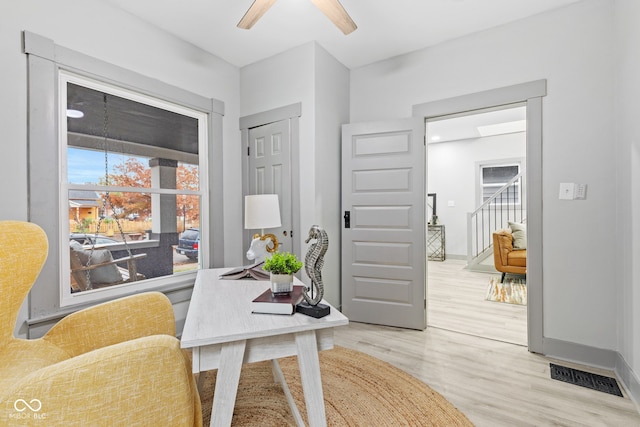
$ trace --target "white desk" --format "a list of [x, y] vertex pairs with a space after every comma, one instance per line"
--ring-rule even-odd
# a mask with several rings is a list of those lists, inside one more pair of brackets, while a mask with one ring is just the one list
[[[181, 348], [191, 348], [193, 352], [193, 372], [197, 373], [218, 368], [210, 426], [228, 426], [231, 422], [242, 364], [268, 360], [272, 360], [274, 374], [282, 385], [296, 420], [301, 425], [302, 420], [292, 400], [276, 359], [297, 354], [307, 411], [310, 426], [326, 426], [326, 418], [319, 362], [318, 351], [333, 348], [333, 327], [349, 324], [348, 319], [332, 306], [330, 315], [318, 320], [298, 313], [291, 315], [251, 314], [250, 302], [271, 285], [266, 281], [242, 280], [220, 280], [218, 275], [230, 269], [218, 269], [200, 270], [197, 276], [181, 340]], [[303, 284], [296, 277], [295, 284]]]

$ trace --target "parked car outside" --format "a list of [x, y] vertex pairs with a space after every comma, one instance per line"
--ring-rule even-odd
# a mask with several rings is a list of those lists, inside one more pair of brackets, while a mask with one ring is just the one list
[[84, 246], [91, 245], [99, 245], [114, 244], [121, 243], [116, 240], [106, 237], [102, 236], [83, 233], [70, 233], [70, 239], [78, 242]]
[[179, 242], [176, 248], [176, 253], [181, 254], [186, 256], [190, 259], [198, 259], [199, 239], [199, 229], [191, 228], [184, 231], [179, 237]]

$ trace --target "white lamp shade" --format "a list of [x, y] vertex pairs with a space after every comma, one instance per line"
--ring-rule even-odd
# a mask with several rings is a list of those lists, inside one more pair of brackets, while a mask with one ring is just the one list
[[261, 195], [249, 195], [245, 196], [245, 229], [260, 229], [280, 227], [281, 223], [278, 196], [277, 194], [263, 194]]

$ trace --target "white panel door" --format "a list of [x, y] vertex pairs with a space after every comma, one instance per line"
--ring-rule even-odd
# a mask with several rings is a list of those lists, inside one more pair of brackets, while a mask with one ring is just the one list
[[418, 329], [426, 329], [426, 279], [425, 188], [426, 164], [424, 138], [424, 118], [412, 118], [383, 122], [346, 124], [342, 130], [342, 206], [344, 216], [342, 234], [342, 310], [352, 321]]
[[[279, 251], [292, 251], [292, 241], [291, 237], [292, 225], [291, 184], [291, 154], [289, 120], [284, 120], [249, 129], [248, 153], [249, 159], [248, 194], [278, 194], [279, 198], [282, 227], [265, 230], [265, 233], [275, 234], [280, 244]], [[250, 240], [245, 238], [245, 254]], [[260, 230], [251, 230], [251, 235]]]

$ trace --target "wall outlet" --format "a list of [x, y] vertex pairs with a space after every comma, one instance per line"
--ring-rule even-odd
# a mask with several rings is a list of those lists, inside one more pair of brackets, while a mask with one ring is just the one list
[[455, 207], [455, 201], [453, 200], [448, 200], [448, 207]]
[[575, 196], [575, 184], [571, 183], [560, 183], [559, 198], [561, 200], [574, 200]]

